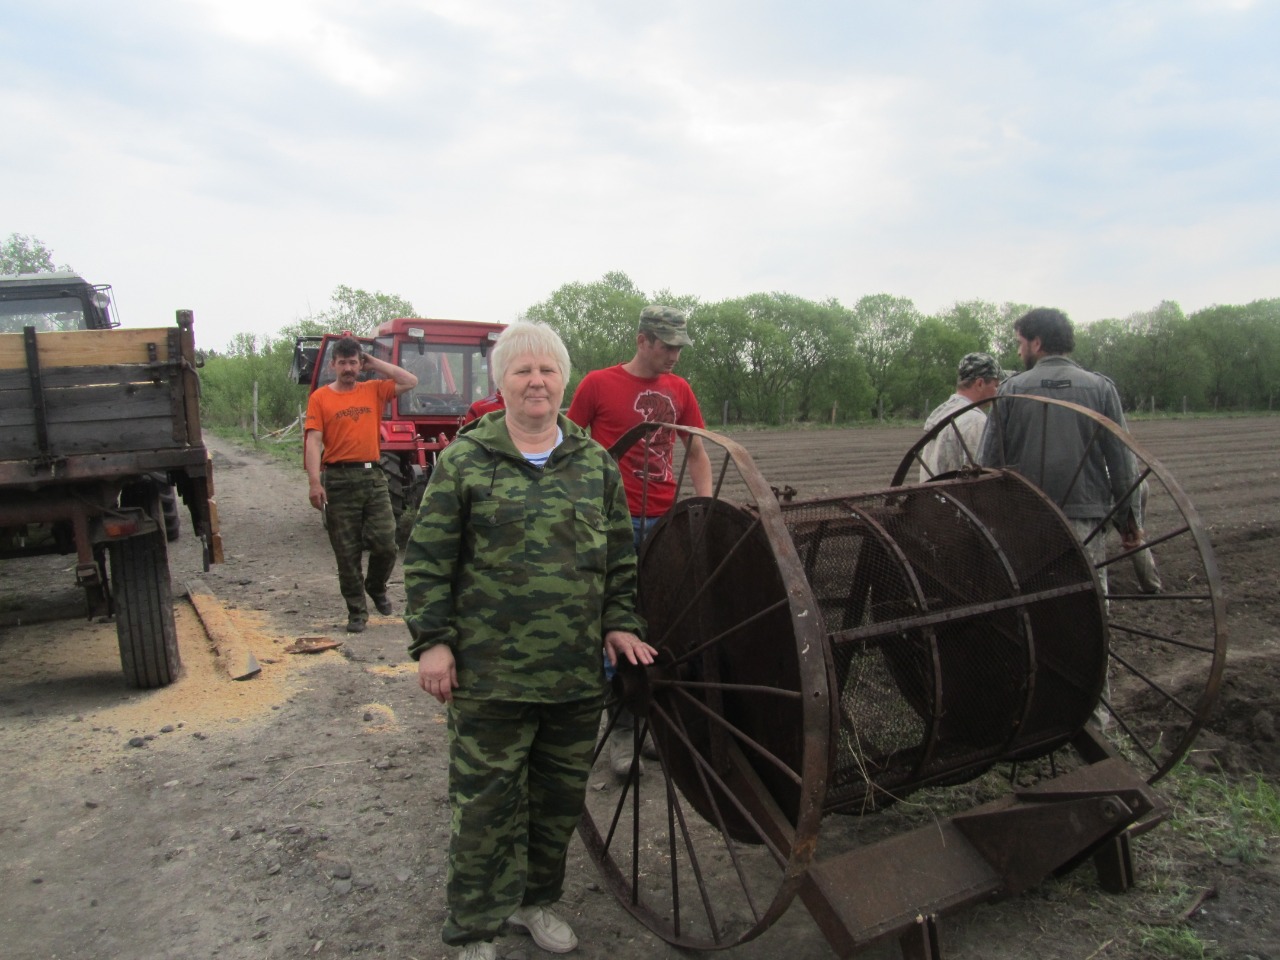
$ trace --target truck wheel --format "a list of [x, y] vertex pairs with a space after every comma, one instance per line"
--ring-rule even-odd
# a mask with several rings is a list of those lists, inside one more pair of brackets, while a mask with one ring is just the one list
[[396, 542], [398, 547], [402, 547], [407, 543], [414, 516], [413, 511], [408, 511], [406, 499], [407, 487], [402, 473], [399, 459], [390, 455], [383, 455], [380, 460], [380, 465], [386, 476], [391, 505], [396, 525]]
[[169, 543], [179, 539], [181, 529], [179, 505], [176, 490], [172, 485], [160, 487], [160, 502], [163, 516], [166, 539]]
[[112, 589], [121, 662], [126, 681], [135, 688], [150, 689], [167, 685], [177, 678], [181, 667], [178, 648], [164, 535], [158, 530], [152, 533], [111, 542], [109, 548]]

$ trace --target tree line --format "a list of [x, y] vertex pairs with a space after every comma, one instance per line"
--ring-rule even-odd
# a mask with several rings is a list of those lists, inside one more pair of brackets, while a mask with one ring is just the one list
[[[1009, 370], [1021, 369], [1012, 322], [1033, 305], [975, 300], [958, 302], [935, 314], [922, 313], [909, 298], [873, 293], [848, 306], [834, 299], [815, 301], [776, 291], [712, 302], [664, 289], [645, 293], [623, 272], [609, 272], [598, 281], [565, 283], [522, 314], [556, 328], [569, 350], [573, 370], [566, 396], [587, 371], [630, 359], [640, 310], [648, 303], [665, 303], [687, 310], [694, 345], [684, 350], [677, 371], [693, 385], [708, 424], [857, 422], [876, 418], [919, 419], [953, 392], [957, 361], [972, 350], [991, 353]], [[1074, 360], [1115, 380], [1126, 410], [1181, 412], [1271, 410], [1280, 384], [1280, 297], [1238, 305], [1216, 305], [1187, 315], [1172, 300], [1127, 317], [1077, 324]], [[241, 332], [224, 349], [206, 351], [202, 380], [204, 415], [210, 425], [245, 426], [251, 421], [256, 383], [259, 422], [267, 429], [290, 423], [305, 402], [306, 390], [289, 380], [295, 336], [345, 330], [368, 335], [387, 319], [419, 315], [411, 302], [397, 296], [339, 285], [328, 308], [288, 324], [276, 336]], [[41, 242], [14, 233], [0, 248], [0, 272], [29, 272], [53, 265]]]
[[[614, 272], [594, 283], [567, 283], [525, 312], [529, 318], [546, 321], [562, 335], [575, 368], [571, 386], [588, 370], [629, 359], [639, 312], [647, 302], [667, 303], [687, 309], [694, 346], [684, 349], [677, 371], [691, 381], [709, 423], [845, 422], [878, 418], [919, 419], [954, 391], [957, 362], [967, 352], [989, 352], [1011, 371], [1022, 369], [1012, 323], [1033, 305], [975, 300], [958, 302], [935, 314], [921, 313], [909, 298], [873, 293], [847, 307], [836, 300], [814, 301], [783, 293], [762, 293], [711, 303], [661, 290], [646, 296], [624, 273]], [[1187, 315], [1171, 300], [1129, 317], [1076, 325], [1076, 361], [1115, 380], [1126, 408], [1172, 412], [1271, 410], [1280, 381], [1280, 298], [1234, 306], [1215, 306]]]

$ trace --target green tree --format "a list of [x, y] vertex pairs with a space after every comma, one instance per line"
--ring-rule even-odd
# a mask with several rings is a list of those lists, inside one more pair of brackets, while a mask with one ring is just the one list
[[372, 293], [340, 284], [331, 295], [332, 304], [329, 308], [307, 319], [326, 332], [348, 331], [359, 336], [371, 336], [382, 323], [396, 318], [417, 316], [412, 302], [398, 296], [379, 292]]
[[835, 299], [819, 302], [790, 298], [791, 308], [779, 314], [779, 324], [790, 345], [790, 359], [794, 369], [791, 401], [796, 418], [803, 421], [825, 417], [834, 404], [848, 414], [856, 412], [864, 401], [867, 382], [865, 371], [854, 350], [855, 324], [852, 313]]
[[258, 420], [262, 430], [278, 428], [292, 421], [306, 400], [307, 388], [293, 383], [289, 377], [296, 336], [349, 331], [358, 335], [371, 335], [383, 323], [394, 318], [415, 316], [413, 304], [404, 298], [379, 292], [373, 293], [340, 284], [333, 292], [331, 307], [285, 326], [277, 337], [245, 333], [237, 334], [224, 352], [207, 354], [202, 377], [202, 412], [211, 425], [247, 428], [252, 424], [254, 383], [258, 389]]
[[1123, 322], [1117, 319], [1108, 318], [1075, 327], [1075, 347], [1071, 359], [1086, 369], [1103, 373], [1113, 378], [1121, 366], [1117, 359], [1127, 348], [1128, 333]]
[[857, 329], [857, 347], [864, 361], [872, 390], [872, 399], [877, 417], [883, 419], [885, 405], [894, 391], [895, 377], [900, 377], [904, 371], [902, 360], [920, 316], [911, 299], [883, 294], [863, 296], [852, 310]]
[[695, 345], [682, 354], [682, 369], [697, 393], [705, 418], [714, 423], [726, 414], [733, 421], [777, 422], [779, 418], [800, 421], [825, 418], [835, 403], [838, 414], [856, 413], [867, 401], [865, 373], [852, 348], [854, 333], [853, 314], [834, 299], [820, 303], [777, 292], [761, 293], [702, 306], [696, 313]]
[[[629, 360], [634, 352], [637, 326], [641, 310], [650, 301], [625, 273], [613, 270], [594, 283], [571, 282], [558, 287], [545, 301], [534, 304], [524, 313], [528, 319], [547, 323], [559, 334], [569, 353], [571, 366], [571, 378], [565, 395], [570, 398], [573, 389], [587, 372]], [[691, 298], [674, 297], [664, 291], [667, 303], [687, 309], [697, 302]]]
[[1247, 345], [1241, 361], [1241, 375], [1245, 380], [1249, 405], [1254, 408], [1273, 409], [1276, 391], [1280, 388], [1280, 299], [1252, 301], [1242, 307], [1243, 323]]
[[[57, 270], [52, 254], [39, 239], [13, 232], [0, 246], [0, 275], [14, 275]], [[64, 265], [61, 269], [67, 270], [71, 268]]]
[[892, 379], [895, 385], [891, 401], [894, 408], [916, 410], [921, 418], [926, 417], [931, 410], [954, 392], [958, 363], [964, 355], [971, 352], [988, 350], [985, 332], [979, 325], [952, 317], [945, 319], [938, 317], [923, 317], [912, 331], [909, 342], [896, 363], [898, 371]]
[[1112, 378], [1130, 409], [1146, 408], [1153, 400], [1159, 409], [1180, 409], [1183, 396], [1192, 404], [1200, 406], [1208, 379], [1207, 365], [1203, 348], [1194, 338], [1189, 324], [1179, 305], [1172, 301], [1164, 301], [1153, 310], [1134, 313], [1121, 323], [1122, 336], [1112, 355], [1099, 356], [1097, 368]]
[[1250, 321], [1248, 308], [1236, 305], [1221, 305], [1204, 309], [1192, 315], [1189, 320], [1192, 338], [1202, 352], [1205, 365], [1205, 405], [1212, 409], [1243, 409], [1249, 406], [1249, 389], [1245, 378], [1241, 376], [1242, 359], [1248, 357], [1254, 349], [1253, 339], [1257, 333]]
[[207, 355], [202, 373], [202, 414], [209, 425], [248, 428], [252, 425], [254, 384], [258, 387], [258, 417], [260, 429], [267, 430], [283, 426], [296, 418], [300, 404], [305, 404], [307, 388], [293, 383], [287, 378], [293, 350], [293, 338], [259, 337], [255, 334], [242, 333], [235, 336], [225, 352]]
[[[731, 415], [739, 419], [776, 422], [786, 403], [787, 396], [795, 376], [795, 363], [779, 316], [788, 306], [778, 295], [759, 294], [723, 302], [699, 311], [699, 340], [696, 346], [696, 359], [691, 358], [685, 369], [697, 391], [701, 387], [700, 403], [721, 407], [728, 400]], [[710, 377], [702, 377], [703, 366], [715, 373]], [[684, 353], [695, 353], [694, 347]]]
[[705, 419], [709, 424], [722, 420], [722, 411], [727, 409], [729, 418], [739, 420], [744, 419], [744, 390], [747, 378], [747, 354], [737, 346], [749, 342], [753, 336], [748, 312], [732, 302], [704, 305], [698, 309], [694, 345], [682, 352], [679, 371], [693, 386]]

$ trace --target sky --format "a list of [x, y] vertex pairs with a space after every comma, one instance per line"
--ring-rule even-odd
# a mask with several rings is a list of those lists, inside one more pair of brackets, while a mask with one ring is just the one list
[[853, 305], [866, 294], [905, 296], [927, 314], [970, 299], [1060, 307], [1081, 324], [1178, 302], [1186, 312], [1280, 295], [1280, 0], [958, 0], [875, 2], [798, 0], [121, 0], [0, 0], [0, 238], [29, 234], [93, 283], [110, 283], [125, 326], [167, 325], [180, 307], [195, 311], [197, 345], [220, 349], [239, 333], [267, 334], [327, 308], [338, 285], [407, 298], [422, 316], [509, 322], [565, 284], [624, 271], [642, 291], [694, 295], [706, 303], [768, 291]]

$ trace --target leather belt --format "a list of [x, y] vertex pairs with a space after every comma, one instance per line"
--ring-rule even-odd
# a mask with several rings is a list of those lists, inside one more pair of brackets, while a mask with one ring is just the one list
[[324, 469], [371, 469], [376, 465], [372, 462], [366, 461], [342, 461], [338, 462], [330, 462], [324, 464]]

